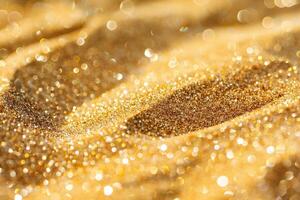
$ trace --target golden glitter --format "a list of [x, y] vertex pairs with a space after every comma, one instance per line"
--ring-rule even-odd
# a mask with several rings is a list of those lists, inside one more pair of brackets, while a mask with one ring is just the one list
[[23, 198], [20, 194], [16, 194], [14, 198], [14, 200], [22, 200]]
[[300, 199], [300, 161], [299, 157], [300, 101], [299, 51], [300, 47], [299, 2], [292, 0], [231, 0], [227, 1], [175, 0], [162, 0], [156, 1], [134, 0], [100, 1], [89, 0], [85, 1], [30, 1], [26, 2], [8, 1], [0, 6], [0, 198], [20, 200], [55, 199], [174, 199], [178, 200], [201, 199]]
[[274, 26], [274, 22], [272, 17], [266, 16], [268, 17], [263, 18], [263, 19], [262, 23], [263, 27], [268, 28], [272, 28]]
[[98, 172], [95, 177], [96, 180], [98, 181], [102, 180], [103, 176], [103, 174], [99, 172]]
[[112, 20], [109, 20], [106, 25], [107, 29], [111, 31], [112, 31], [116, 30], [118, 26], [116, 21]]
[[219, 176], [217, 179], [217, 184], [221, 187], [226, 187], [227, 186], [229, 182], [227, 177], [225, 176]]
[[133, 13], [134, 9], [134, 2], [131, 0], [123, 0], [120, 4], [120, 10], [124, 13], [128, 15], [131, 15]]
[[111, 186], [107, 185], [108, 186], [104, 186], [104, 195], [109, 196], [113, 193], [113, 188]]

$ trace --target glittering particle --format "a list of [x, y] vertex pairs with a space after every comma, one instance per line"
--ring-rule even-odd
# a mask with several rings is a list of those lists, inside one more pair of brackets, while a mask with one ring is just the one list
[[10, 171], [10, 176], [13, 178], [17, 176], [15, 175], [17, 175], [15, 171]]
[[49, 183], [49, 181], [48, 180], [44, 180], [43, 183], [43, 185], [47, 186]]
[[232, 150], [227, 150], [226, 155], [227, 158], [229, 159], [233, 159], [234, 158], [234, 154]]
[[6, 66], [6, 62], [4, 60], [0, 60], [0, 67], [5, 67]]
[[226, 196], [233, 196], [234, 194], [234, 192], [232, 191], [225, 191], [224, 194]]
[[22, 200], [23, 199], [22, 195], [18, 194], [17, 193], [14, 197], [14, 200]]
[[264, 0], [264, 3], [267, 8], [274, 8], [275, 6], [274, 0]]
[[204, 30], [202, 34], [203, 40], [210, 40], [214, 38], [215, 38], [215, 33], [213, 29], [207, 29], [205, 30]]
[[275, 0], [274, 2], [277, 7], [282, 8], [287, 7], [291, 7], [297, 4], [298, 2], [295, 0]]
[[73, 172], [69, 171], [67, 174], [67, 176], [68, 178], [72, 178], [73, 176]]
[[113, 20], [109, 20], [108, 22], [107, 20], [106, 26], [108, 30], [112, 31], [116, 30], [118, 26], [117, 22]]
[[237, 137], [237, 143], [240, 145], [245, 145], [246, 143], [246, 142], [243, 138], [239, 137], [238, 139]]
[[151, 167], [150, 172], [150, 173], [154, 175], [157, 174], [158, 170], [158, 168], [156, 167]]
[[120, 9], [124, 14], [131, 15], [133, 13], [134, 9], [134, 2], [131, 0], [123, 0], [120, 4]]
[[163, 144], [159, 147], [161, 151], [166, 151], [168, 147], [166, 144]]
[[220, 148], [220, 146], [216, 144], [215, 146], [214, 144], [214, 149], [217, 150], [221, 149]]
[[46, 62], [47, 61], [47, 57], [43, 55], [36, 55], [36, 57], [35, 57], [37, 61], [42, 62]]
[[118, 81], [119, 79], [119, 81], [123, 79], [123, 74], [121, 73], [117, 73], [115, 76]]
[[145, 48], [144, 54], [147, 58], [151, 58], [153, 55], [153, 50], [149, 48], [147, 48], [146, 50]]
[[168, 63], [168, 66], [171, 68], [175, 68], [177, 64], [177, 60], [176, 57], [174, 57], [170, 59]]
[[28, 173], [29, 169], [28, 171], [28, 168], [24, 168], [23, 170], [23, 174], [24, 172], [25, 174]]
[[79, 37], [76, 42], [78, 46], [83, 46], [85, 43], [85, 39], [81, 37]]
[[73, 190], [73, 184], [69, 183], [65, 185], [65, 189], [69, 191]]
[[106, 142], [110, 143], [111, 142], [113, 141], [113, 138], [109, 136], [106, 137]]
[[97, 181], [101, 181], [103, 177], [103, 174], [101, 172], [97, 172], [95, 176], [95, 178]]
[[250, 47], [248, 47], [246, 51], [247, 51], [247, 53], [251, 55], [252, 54], [254, 53], [254, 48]]
[[217, 179], [217, 184], [221, 187], [226, 187], [229, 183], [228, 177], [226, 176], [219, 176]]
[[155, 62], [159, 60], [159, 55], [157, 54], [153, 54], [153, 55], [150, 59], [151, 62]]
[[129, 162], [128, 158], [124, 158], [123, 157], [122, 162], [124, 165], [128, 165], [129, 163]]
[[182, 32], [187, 32], [188, 31], [188, 27], [184, 26], [180, 27], [179, 31]]
[[263, 27], [268, 29], [273, 27], [274, 25], [274, 21], [272, 17], [266, 16], [268, 17], [264, 17], [262, 21], [262, 23]]
[[79, 73], [79, 68], [74, 68], [73, 71], [75, 74]]
[[287, 171], [285, 174], [285, 179], [290, 181], [291, 180], [294, 178], [294, 174], [293, 171]]
[[87, 70], [88, 68], [88, 64], [84, 63], [81, 65], [81, 69], [83, 70]]
[[113, 191], [113, 188], [110, 186], [108, 185], [104, 187], [104, 195], [108, 196], [112, 195]]
[[246, 9], [243, 9], [239, 11], [237, 15], [237, 20], [242, 23], [246, 23], [250, 22], [251, 21], [248, 21], [252, 19], [252, 15], [253, 15], [250, 10]]
[[247, 161], [250, 163], [253, 163], [255, 160], [256, 159], [254, 155], [250, 155], [247, 157]]
[[268, 146], [266, 150], [268, 154], [272, 154], [276, 151], [275, 150], [274, 146]]

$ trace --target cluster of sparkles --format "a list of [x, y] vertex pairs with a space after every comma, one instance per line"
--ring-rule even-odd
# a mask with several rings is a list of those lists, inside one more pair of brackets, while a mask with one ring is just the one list
[[[148, 196], [152, 199], [216, 199], [225, 197], [239, 199], [247, 197], [262, 198], [300, 199], [300, 163], [296, 148], [299, 143], [300, 101], [300, 78], [297, 64], [300, 56], [299, 31], [294, 30], [283, 36], [274, 31], [269, 40], [260, 35], [253, 43], [248, 38], [229, 42], [217, 40], [217, 33], [214, 29], [202, 27], [218, 20], [218, 15], [200, 22], [199, 17], [179, 13], [156, 13], [153, 18], [133, 17], [136, 9], [133, 1], [125, 0], [120, 5], [121, 15], [107, 20], [91, 34], [83, 31], [75, 41], [51, 53], [36, 55], [33, 62], [16, 70], [7, 89], [1, 93], [0, 114], [0, 183], [6, 183], [7, 188], [13, 190], [15, 200], [26, 198], [83, 198], [93, 199], [102, 196], [120, 198], [125, 196], [140, 199]], [[257, 13], [274, 14], [276, 9], [297, 7], [295, 1], [281, 0], [256, 3], [258, 7]], [[237, 14], [231, 16], [240, 23], [248, 23], [259, 17], [252, 15], [253, 10], [236, 4]], [[272, 17], [264, 16], [261, 20], [262, 29], [271, 29], [277, 25]]]

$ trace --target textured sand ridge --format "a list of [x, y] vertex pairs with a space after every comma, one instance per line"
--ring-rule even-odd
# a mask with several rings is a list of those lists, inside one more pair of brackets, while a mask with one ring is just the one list
[[300, 79], [299, 73], [300, 43], [299, 6], [297, 1], [250, 0], [204, 1], [162, 1], [95, 1], [37, 1], [3, 3], [0, 11], [0, 122], [0, 199], [56, 199], [212, 199], [300, 199], [299, 123]]

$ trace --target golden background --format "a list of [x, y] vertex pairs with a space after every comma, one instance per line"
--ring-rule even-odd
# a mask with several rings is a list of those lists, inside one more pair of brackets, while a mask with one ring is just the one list
[[299, 154], [300, 122], [300, 80], [299, 71], [300, 49], [300, 9], [298, 0], [119, 0], [37, 1], [0, 0], [0, 200], [40, 199], [58, 200], [73, 199], [119, 199], [228, 200], [258, 199], [300, 200], [300, 160]]

